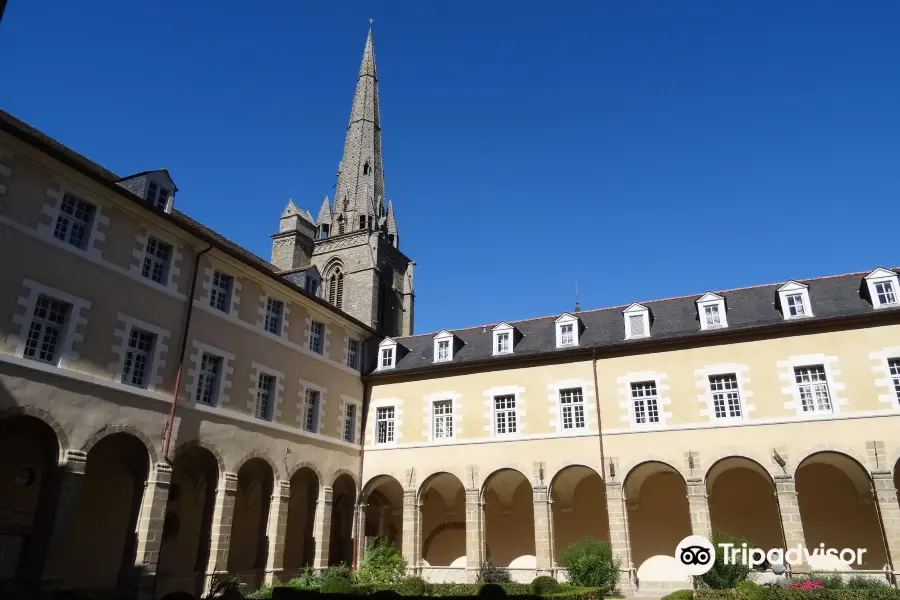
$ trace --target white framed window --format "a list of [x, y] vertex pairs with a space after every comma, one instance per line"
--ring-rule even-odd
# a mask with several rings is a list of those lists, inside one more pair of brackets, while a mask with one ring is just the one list
[[216, 270], [213, 275], [210, 289], [209, 302], [210, 306], [222, 312], [229, 313], [231, 308], [231, 300], [234, 283], [234, 277]]
[[385, 338], [379, 345], [378, 354], [378, 358], [376, 367], [378, 370], [391, 369], [396, 366], [398, 355], [398, 344], [390, 338]]
[[345, 411], [342, 436], [343, 440], [348, 442], [355, 443], [356, 441], [356, 418], [357, 404], [347, 404]]
[[808, 287], [807, 285], [792, 280], [778, 288], [779, 297], [784, 319], [786, 320], [813, 316]]
[[277, 381], [275, 376], [261, 372], [258, 377], [255, 411], [256, 418], [268, 421], [272, 421]]
[[571, 430], [584, 429], [586, 426], [585, 409], [582, 388], [560, 389], [559, 396], [561, 421], [563, 430]]
[[207, 352], [202, 353], [195, 397], [197, 403], [209, 406], [216, 406], [218, 403], [219, 387], [219, 383], [222, 371], [223, 358]]
[[626, 339], [636, 339], [649, 337], [650, 333], [650, 312], [648, 308], [640, 304], [635, 303], [623, 311], [625, 322], [625, 335]]
[[736, 374], [724, 374], [720, 375], [710, 375], [709, 379], [710, 391], [712, 395], [713, 415], [716, 419], [738, 419], [742, 418], [742, 412], [740, 392]]
[[162, 285], [168, 285], [169, 274], [173, 252], [173, 246], [157, 238], [152, 237], [148, 237], [142, 268], [142, 276]]
[[494, 427], [494, 434], [498, 436], [516, 434], [518, 429], [516, 406], [516, 397], [513, 393], [506, 395], [501, 395], [493, 397]]
[[725, 302], [725, 298], [712, 292], [708, 292], [696, 301], [701, 329], [702, 330], [716, 329], [727, 327], [727, 322]]
[[324, 323], [312, 321], [310, 326], [309, 349], [313, 352], [320, 354], [323, 354], [324, 350], [324, 337], [325, 327]]
[[156, 208], [163, 210], [167, 210], [171, 192], [168, 188], [161, 186], [154, 182], [150, 182], [148, 185], [147, 194], [147, 201]]
[[558, 348], [578, 346], [579, 342], [579, 321], [577, 317], [568, 313], [565, 313], [555, 320], [556, 336], [556, 345]]
[[389, 347], [381, 349], [381, 355], [380, 368], [386, 369], [389, 368], [393, 368], [394, 364], [394, 348]]
[[153, 333], [132, 326], [129, 336], [123, 364], [121, 379], [122, 383], [145, 389], [149, 387], [151, 377], [154, 352], [158, 337]]
[[95, 206], [71, 194], [65, 194], [60, 204], [53, 232], [54, 237], [82, 250], [87, 249], [96, 210]]
[[444, 361], [449, 360], [450, 356], [450, 340], [439, 340], [437, 346], [438, 357], [437, 358], [438, 361]]
[[395, 411], [394, 406], [376, 407], [376, 444], [386, 444], [395, 442]]
[[72, 311], [72, 304], [41, 293], [36, 301], [26, 337], [23, 356], [30, 359], [54, 365], [58, 365], [60, 358], [69, 317]]
[[656, 382], [654, 381], [648, 381], [644, 382], [637, 382], [631, 383], [631, 389], [633, 416], [634, 423], [638, 425], [655, 424], [660, 423], [659, 401]]
[[896, 273], [882, 268], [878, 268], [865, 277], [866, 284], [868, 288], [870, 298], [874, 308], [892, 307], [898, 306], [898, 297], [900, 297], [900, 286], [898, 286], [898, 277]]
[[900, 402], [900, 358], [892, 358], [887, 361], [893, 387], [894, 393], [899, 404]]
[[305, 279], [305, 290], [309, 293], [314, 296], [318, 296], [319, 290], [319, 279], [314, 276], [308, 274]]
[[495, 351], [498, 354], [502, 354], [509, 353], [511, 345], [510, 342], [510, 332], [501, 332], [497, 334], [497, 345]]
[[360, 341], [353, 338], [348, 338], [347, 355], [347, 366], [353, 369], [360, 369]]
[[445, 400], [433, 401], [432, 406], [432, 440], [445, 439], [452, 439], [454, 435], [453, 399]]
[[493, 341], [493, 354], [498, 355], [509, 354], [513, 353], [514, 341], [514, 335], [515, 331], [513, 327], [505, 322], [500, 323], [492, 329]]
[[434, 362], [442, 362], [453, 360], [455, 336], [450, 332], [446, 330], [442, 330], [434, 336]]
[[832, 404], [824, 365], [813, 365], [794, 368], [794, 375], [800, 398], [802, 413], [823, 413], [832, 412]]
[[321, 398], [321, 393], [319, 390], [307, 389], [305, 397], [303, 423], [303, 429], [308, 432], [317, 433], [319, 424], [319, 414]]
[[284, 313], [284, 302], [268, 296], [266, 300], [266, 305], [264, 321], [264, 327], [265, 331], [278, 336], [282, 335], [282, 328]]

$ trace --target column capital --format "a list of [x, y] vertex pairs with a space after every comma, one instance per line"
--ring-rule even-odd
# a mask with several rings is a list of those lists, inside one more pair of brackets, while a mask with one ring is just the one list
[[72, 449], [66, 451], [63, 463], [64, 470], [70, 473], [81, 475], [85, 473], [87, 458], [87, 454], [80, 450], [70, 450]]
[[235, 494], [237, 491], [238, 477], [236, 473], [226, 472], [225, 471], [219, 481], [219, 489], [216, 491], [221, 491], [227, 494]]
[[890, 469], [877, 469], [871, 471], [871, 475], [873, 479], [888, 479], [893, 480], [893, 474]]
[[286, 480], [276, 480], [273, 487], [273, 498], [288, 499], [290, 498], [290, 492], [291, 490], [290, 481]]

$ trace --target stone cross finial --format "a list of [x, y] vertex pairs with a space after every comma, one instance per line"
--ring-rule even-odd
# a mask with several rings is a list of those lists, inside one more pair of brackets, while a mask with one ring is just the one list
[[373, 26], [374, 21], [371, 17], [369, 20], [370, 28]]

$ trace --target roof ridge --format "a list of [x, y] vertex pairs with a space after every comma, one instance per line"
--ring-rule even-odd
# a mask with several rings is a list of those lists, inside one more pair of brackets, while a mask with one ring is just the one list
[[[873, 270], [825, 275], [809, 278], [800, 278], [784, 280], [780, 282], [771, 282], [731, 288], [715, 291], [711, 288], [707, 288], [704, 292], [687, 294], [649, 300], [637, 301], [609, 306], [590, 309], [583, 309], [578, 313], [597, 312], [630, 306], [634, 304], [644, 304], [702, 296], [704, 294], [711, 291], [714, 293], [721, 294], [765, 287], [786, 283], [787, 281], [810, 282], [820, 280], [858, 275], [866, 275]], [[441, 330], [402, 337], [396, 337], [391, 339], [408, 339], [418, 337], [433, 336], [445, 329], [451, 333], [473, 329], [493, 327], [502, 322], [511, 324], [556, 317], [569, 311], [565, 311], [558, 313], [516, 320], [503, 320], [492, 323], [470, 326], [452, 329], [442, 328]], [[875, 267], [895, 271], [900, 268], [900, 266], [892, 267]]]

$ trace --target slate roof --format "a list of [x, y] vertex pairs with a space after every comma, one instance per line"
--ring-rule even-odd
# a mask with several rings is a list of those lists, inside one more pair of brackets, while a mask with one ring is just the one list
[[[582, 321], [578, 350], [597, 349], [611, 350], [660, 341], [720, 335], [724, 332], [747, 330], [767, 326], [789, 327], [830, 318], [889, 312], [900, 318], [900, 308], [872, 308], [863, 278], [871, 271], [797, 281], [808, 285], [813, 317], [786, 321], [780, 310], [777, 291], [785, 282], [715, 292], [725, 298], [728, 328], [702, 331], [695, 302], [706, 292], [676, 298], [638, 302], [651, 312], [650, 338], [626, 340], [623, 311], [631, 304], [572, 313]], [[522, 335], [512, 354], [492, 356], [492, 324], [450, 331], [464, 343], [450, 362], [433, 363], [433, 332], [393, 339], [406, 350], [400, 351], [395, 369], [372, 373], [377, 376], [432, 367], [436, 369], [454, 365], [499, 363], [525, 356], [547, 356], [573, 352], [572, 348], [556, 348], [555, 322], [559, 315], [509, 322]]]
[[336, 308], [324, 300], [312, 295], [292, 281], [284, 277], [272, 264], [185, 214], [174, 209], [169, 214], [150, 206], [142, 199], [116, 183], [123, 179], [115, 173], [94, 162], [3, 110], [0, 108], [0, 130], [6, 131], [43, 151], [124, 197], [131, 200], [144, 210], [150, 211], [167, 220], [236, 259], [241, 261], [264, 275], [276, 280], [311, 299], [328, 311], [339, 314], [345, 319], [373, 334], [374, 330], [366, 324]]

